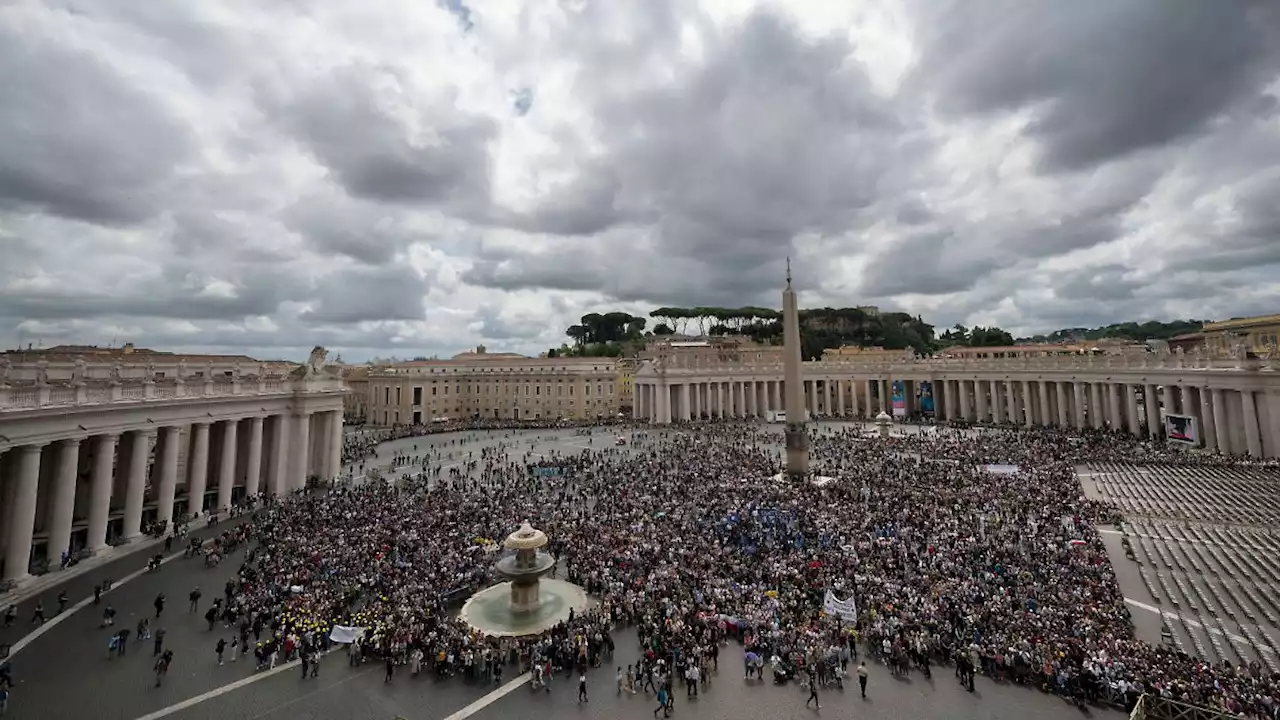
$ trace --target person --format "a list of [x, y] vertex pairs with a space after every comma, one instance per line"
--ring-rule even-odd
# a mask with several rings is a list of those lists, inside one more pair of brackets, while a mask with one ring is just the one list
[[155, 617], [159, 619], [163, 611], [165, 603], [165, 596], [163, 592], [157, 595], [154, 601], [155, 613]]
[[[216, 657], [218, 666], [222, 666], [224, 663], [224, 654], [227, 643], [225, 638], [219, 638], [215, 646]], [[304, 677], [305, 675], [305, 660], [304, 662]]]
[[37, 600], [33, 611], [33, 615], [31, 620], [31, 624], [43, 625], [45, 621], [45, 616], [42, 601]]
[[114, 619], [116, 612], [113, 606], [109, 602], [103, 610], [101, 626], [102, 627], [114, 626]]
[[96, 605], [100, 604], [101, 596], [103, 589], [102, 584], [95, 584], [93, 588], [94, 595], [94, 599], [93, 604]]
[[818, 694], [818, 684], [816, 674], [811, 666], [807, 670], [807, 683], [809, 690], [809, 695], [806, 701], [806, 708], [811, 701], [816, 709], [820, 709]]
[[159, 656], [154, 665], [154, 670], [156, 677], [155, 687], [161, 687], [162, 681], [169, 670], [173, 656], [173, 650], [166, 650]]
[[394, 672], [394, 659], [389, 653], [385, 658], [384, 662], [385, 668], [385, 672], [384, 683], [390, 683], [392, 680]]
[[587, 695], [587, 682], [585, 672], [580, 674], [578, 689], [578, 702], [581, 703], [587, 702], [588, 698]]
[[166, 632], [164, 628], [157, 628], [154, 634], [153, 644], [154, 648], [153, 652], [153, 656], [158, 656], [162, 654], [164, 650], [164, 640]]
[[616, 683], [617, 687], [616, 694], [618, 695], [622, 694], [624, 687], [624, 681], [625, 679], [622, 667], [618, 665], [616, 672]]
[[868, 679], [868, 672], [866, 667], [865, 660], [861, 660], [857, 668], [857, 674], [860, 688], [861, 696], [864, 700], [866, 697], [866, 691]]
[[189, 594], [189, 613], [195, 613], [198, 608], [198, 604], [202, 594], [198, 585]]
[[65, 589], [58, 594], [57, 599], [58, 607], [56, 615], [64, 612], [69, 602], [69, 596]]
[[670, 717], [670, 709], [667, 701], [668, 699], [666, 687], [664, 683], [658, 690], [657, 693], [658, 707], [654, 709], [653, 714], [656, 717], [659, 711], [663, 712], [665, 717]]
[[7, 713], [10, 695], [9, 687], [4, 685], [0, 685], [0, 717]]

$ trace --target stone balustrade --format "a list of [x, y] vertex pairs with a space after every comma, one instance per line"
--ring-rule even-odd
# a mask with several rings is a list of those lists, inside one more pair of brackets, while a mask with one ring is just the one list
[[[1193, 354], [1144, 354], [1130, 355], [1067, 355], [1002, 358], [950, 358], [938, 356], [919, 356], [888, 359], [857, 358], [810, 361], [803, 363], [806, 376], [834, 373], [883, 374], [926, 374], [936, 372], [1055, 372], [1117, 370], [1210, 371], [1251, 371], [1280, 372], [1280, 358], [1215, 357]], [[749, 352], [744, 352], [739, 360], [673, 356], [644, 362], [652, 368], [753, 373], [774, 373], [782, 371], [782, 362], [753, 362]]]
[[171, 401], [181, 399], [247, 397], [262, 395], [276, 395], [289, 392], [324, 393], [328, 392], [339, 393], [345, 392], [345, 387], [339, 378], [308, 379], [303, 381], [264, 377], [243, 379], [235, 382], [193, 382], [134, 380], [104, 384], [45, 384], [10, 386], [0, 386], [0, 413], [57, 407], [95, 406], [119, 403], [135, 403], [159, 400]]

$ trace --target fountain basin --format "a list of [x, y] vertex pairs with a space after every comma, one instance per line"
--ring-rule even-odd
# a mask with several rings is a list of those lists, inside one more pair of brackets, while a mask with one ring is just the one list
[[571, 610], [579, 614], [593, 604], [584, 589], [577, 585], [556, 579], [541, 578], [534, 587], [537, 593], [536, 601], [524, 607], [512, 606], [512, 582], [505, 582], [494, 585], [471, 596], [462, 607], [459, 617], [474, 629], [492, 637], [516, 637], [541, 633], [568, 619]]

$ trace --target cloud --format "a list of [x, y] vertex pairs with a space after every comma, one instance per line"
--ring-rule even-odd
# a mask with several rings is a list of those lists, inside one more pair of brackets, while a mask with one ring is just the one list
[[319, 343], [346, 357], [448, 355], [470, 346], [532, 354], [561, 343], [564, 329], [586, 312], [617, 309], [642, 315], [656, 305], [775, 305], [788, 255], [805, 305], [876, 304], [920, 314], [935, 324], [998, 324], [1020, 335], [1132, 319], [1241, 316], [1280, 308], [1280, 12], [1265, 2], [1171, 4], [1160, 0], [988, 3], [912, 0], [845, 6], [788, 0], [513, 3], [330, 0], [325, 3], [97, 3], [86, 0], [33, 0], [0, 10], [0, 278], [0, 345], [126, 342], [165, 348], [299, 358]]

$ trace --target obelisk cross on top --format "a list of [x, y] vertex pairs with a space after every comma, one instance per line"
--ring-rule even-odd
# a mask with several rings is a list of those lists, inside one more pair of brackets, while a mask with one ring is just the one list
[[783, 292], [784, 388], [785, 392], [784, 407], [786, 418], [785, 435], [786, 457], [786, 473], [791, 478], [797, 480], [807, 478], [809, 471], [809, 445], [805, 425], [806, 414], [802, 370], [801, 338], [799, 326], [797, 298], [792, 286], [790, 261], [788, 256], [786, 264], [786, 285]]

